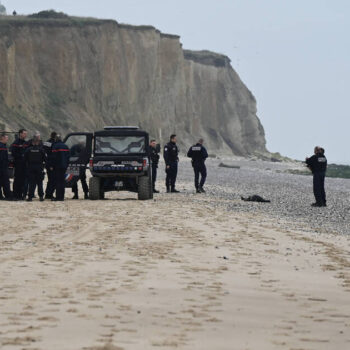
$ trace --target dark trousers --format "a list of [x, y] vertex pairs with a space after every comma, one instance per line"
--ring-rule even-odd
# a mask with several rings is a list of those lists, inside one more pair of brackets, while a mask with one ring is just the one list
[[66, 168], [55, 168], [54, 171], [55, 182], [56, 198], [58, 200], [64, 200], [65, 190], [65, 180]]
[[315, 198], [317, 204], [326, 204], [326, 196], [324, 187], [325, 179], [325, 173], [323, 172], [318, 172], [313, 174], [313, 190]]
[[155, 189], [155, 185], [157, 177], [157, 171], [158, 165], [156, 164], [152, 164], [152, 181], [153, 189]]
[[24, 163], [19, 163], [15, 164], [14, 174], [13, 189], [13, 196], [18, 199], [22, 199], [25, 195], [26, 193], [26, 189], [25, 188], [27, 179], [26, 168]]
[[55, 190], [55, 182], [54, 171], [49, 168], [46, 168], [48, 181], [47, 182], [45, 193], [46, 197], [50, 198], [52, 197]]
[[72, 187], [72, 192], [76, 195], [78, 195], [78, 183], [77, 183], [80, 179], [84, 194], [86, 194], [90, 191], [89, 190], [86, 180], [86, 175], [85, 171], [81, 173], [78, 180]]
[[178, 168], [178, 164], [177, 162], [173, 162], [169, 164], [169, 168], [166, 168], [166, 188], [171, 190], [175, 189], [175, 185], [177, 176]]
[[38, 188], [38, 193], [39, 197], [43, 197], [44, 196], [43, 185], [43, 181], [44, 177], [43, 170], [42, 168], [36, 168], [32, 169], [28, 169], [28, 172], [29, 190], [28, 196], [31, 200], [34, 196], [36, 185]]
[[[194, 180], [196, 189], [201, 188], [203, 187], [206, 180], [207, 175], [207, 171], [206, 167], [204, 163], [200, 164], [195, 164], [194, 162], [193, 166], [195, 178]], [[199, 178], [201, 174], [201, 179], [199, 183]]]
[[4, 197], [7, 198], [7, 199], [12, 197], [11, 191], [10, 188], [10, 184], [8, 170], [7, 168], [5, 169], [0, 169], [0, 191], [3, 191]]

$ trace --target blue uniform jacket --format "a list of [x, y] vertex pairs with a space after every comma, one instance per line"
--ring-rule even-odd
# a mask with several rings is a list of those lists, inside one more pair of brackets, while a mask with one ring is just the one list
[[8, 157], [8, 150], [6, 144], [0, 142], [0, 172], [3, 170], [7, 169], [8, 167], [9, 162]]
[[316, 173], [322, 173], [326, 172], [327, 166], [327, 160], [325, 156], [321, 154], [317, 153], [319, 154], [314, 155], [306, 160], [306, 163], [309, 168], [312, 172], [313, 174]]
[[52, 147], [52, 152], [51, 165], [53, 168], [60, 169], [65, 169], [68, 167], [69, 163], [70, 151], [67, 145], [62, 142], [63, 141], [59, 141], [55, 143], [54, 143]]
[[171, 164], [172, 163], [178, 162], [179, 158], [178, 157], [179, 150], [175, 142], [170, 142], [165, 145], [163, 155], [165, 163], [167, 166]]
[[15, 166], [18, 165], [24, 164], [24, 155], [25, 151], [29, 145], [30, 144], [26, 141], [19, 138], [18, 138], [12, 143], [11, 148], [11, 152], [14, 160]]
[[54, 139], [50, 138], [45, 142], [43, 143], [43, 147], [45, 151], [47, 156], [47, 160], [46, 165], [48, 167], [50, 167], [50, 164], [52, 164], [52, 148], [55, 141]]
[[189, 150], [188, 151], [187, 156], [192, 159], [193, 164], [204, 164], [205, 161], [208, 156], [207, 150], [206, 150], [204, 146], [203, 147], [200, 143], [196, 143], [198, 144], [191, 146]]

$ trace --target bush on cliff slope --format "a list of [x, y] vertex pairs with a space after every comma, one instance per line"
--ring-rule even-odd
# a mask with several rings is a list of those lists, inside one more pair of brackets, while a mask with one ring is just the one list
[[43, 18], [60, 19], [64, 19], [69, 17], [68, 15], [62, 12], [57, 12], [54, 10], [44, 10], [46, 11], [41, 11], [37, 13], [29, 15], [27, 16], [30, 18]]

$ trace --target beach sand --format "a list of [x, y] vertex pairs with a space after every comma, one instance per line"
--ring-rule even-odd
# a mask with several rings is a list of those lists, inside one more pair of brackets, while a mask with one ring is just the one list
[[[318, 233], [306, 230], [289, 230], [288, 221], [277, 220], [260, 214], [229, 211], [212, 205], [215, 199], [208, 195], [159, 194], [152, 201], [136, 201], [136, 195], [128, 193], [111, 193], [105, 201], [32, 202], [0, 202], [0, 349], [5, 350], [73, 350], [170, 349], [286, 349], [293, 350], [350, 349], [350, 236]], [[183, 183], [181, 187], [192, 191], [190, 184]]]

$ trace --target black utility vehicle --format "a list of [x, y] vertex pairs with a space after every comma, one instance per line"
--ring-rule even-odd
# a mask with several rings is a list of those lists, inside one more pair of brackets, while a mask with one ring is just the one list
[[149, 146], [149, 136], [147, 132], [141, 130], [137, 127], [118, 127], [113, 126], [107, 127], [103, 130], [92, 133], [72, 133], [67, 135], [64, 141], [71, 150], [70, 164], [66, 174], [66, 187], [71, 187], [79, 178], [80, 173], [85, 170], [88, 162], [92, 177], [89, 182], [89, 196], [91, 200], [103, 199], [105, 192], [122, 190], [136, 192], [138, 193], [138, 199], [145, 200], [153, 198], [153, 192], [151, 174]]

